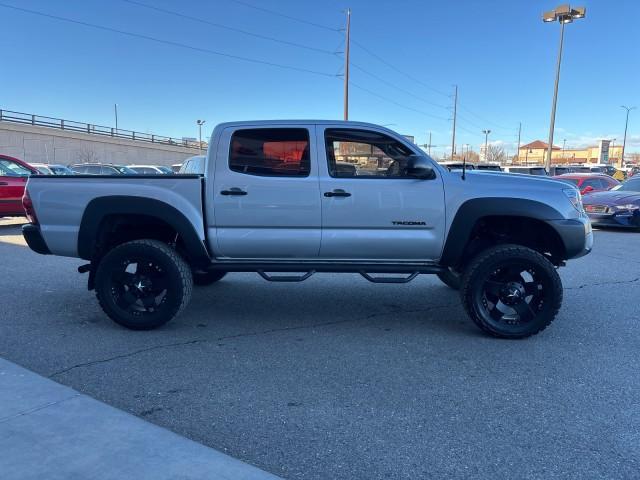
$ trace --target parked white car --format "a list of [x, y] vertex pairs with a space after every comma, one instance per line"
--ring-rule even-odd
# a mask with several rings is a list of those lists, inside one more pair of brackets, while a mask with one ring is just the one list
[[128, 167], [136, 172], [136, 173], [146, 175], [161, 175], [172, 174], [174, 173], [171, 168], [166, 166], [146, 165], [128, 165]]

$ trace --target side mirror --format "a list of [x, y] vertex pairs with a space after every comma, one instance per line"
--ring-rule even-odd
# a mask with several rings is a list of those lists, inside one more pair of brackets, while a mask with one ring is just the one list
[[436, 178], [435, 171], [431, 165], [425, 157], [416, 155], [412, 155], [409, 160], [406, 170], [406, 175], [410, 177], [423, 180], [427, 180]]

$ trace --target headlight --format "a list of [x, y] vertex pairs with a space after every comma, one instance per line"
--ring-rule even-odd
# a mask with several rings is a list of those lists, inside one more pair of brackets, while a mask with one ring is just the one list
[[640, 209], [640, 205], [634, 204], [628, 204], [624, 205], [617, 205], [613, 207], [617, 210], [626, 210], [631, 211]]
[[576, 188], [571, 188], [567, 189], [562, 190], [569, 199], [573, 205], [580, 213], [584, 213], [584, 210], [582, 202], [582, 197], [579, 190]]

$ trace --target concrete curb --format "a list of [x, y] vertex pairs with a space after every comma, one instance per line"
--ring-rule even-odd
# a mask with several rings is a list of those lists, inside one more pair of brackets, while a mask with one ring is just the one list
[[53, 479], [94, 479], [99, 480], [128, 478], [158, 480], [168, 479], [275, 480], [279, 478], [233, 458], [91, 398], [0, 358], [0, 470], [3, 480]]

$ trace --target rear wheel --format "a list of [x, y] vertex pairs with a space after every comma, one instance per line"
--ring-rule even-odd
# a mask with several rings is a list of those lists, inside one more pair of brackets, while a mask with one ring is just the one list
[[485, 332], [497, 337], [508, 338], [523, 338], [536, 334], [543, 330], [553, 321], [561, 306], [563, 294], [561, 280], [553, 264], [541, 254], [531, 249], [516, 245], [502, 245], [484, 251], [471, 261], [462, 278], [461, 295], [465, 309], [476, 325]]
[[226, 276], [227, 272], [213, 270], [211, 271], [193, 270], [193, 284], [200, 286], [204, 286], [212, 284], [219, 281], [225, 276]]
[[155, 240], [135, 240], [118, 246], [107, 253], [99, 263], [96, 273], [96, 294], [101, 307], [110, 318], [122, 326], [136, 330], [146, 330], [159, 327], [175, 317], [186, 305], [190, 299], [192, 288], [192, 274], [189, 266], [179, 254], [165, 243]]
[[437, 274], [438, 278], [446, 285], [455, 290], [459, 290], [461, 287], [461, 281], [462, 275], [459, 273], [449, 268], [445, 271]]

